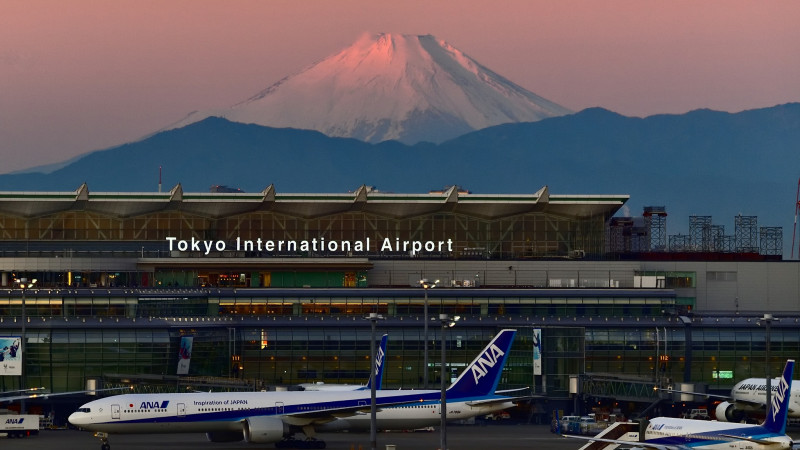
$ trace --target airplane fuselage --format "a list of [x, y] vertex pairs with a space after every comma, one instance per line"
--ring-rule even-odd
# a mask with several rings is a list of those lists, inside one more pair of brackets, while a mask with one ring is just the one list
[[[792, 440], [787, 436], [778, 436], [761, 426], [757, 425], [686, 419], [660, 417], [652, 419], [645, 432], [645, 441], [650, 444], [685, 446], [700, 449], [738, 449], [738, 448], [755, 450], [762, 449], [792, 449]], [[752, 442], [742, 438], [760, 440], [772, 442], [771, 444]], [[733, 442], [738, 437], [739, 441]]]
[[[291, 425], [304, 426], [315, 422], [314, 412], [323, 413], [345, 408], [362, 407], [368, 412], [370, 405], [369, 391], [357, 397], [351, 392], [324, 392], [280, 392], [137, 394], [119, 395], [89, 402], [69, 417], [70, 422], [85, 429], [110, 433], [164, 433], [206, 431], [235, 431], [241, 429], [241, 421], [252, 416], [278, 416]], [[440, 391], [377, 391], [376, 404], [408, 402], [435, 401], [440, 395]]]
[[[739, 382], [735, 385], [731, 391], [731, 398], [736, 404], [736, 408], [745, 411], [764, 411], [766, 400], [766, 378], [750, 378]], [[789, 409], [788, 413], [789, 417], [800, 417], [800, 382], [794, 380], [793, 387], [790, 392]], [[771, 380], [771, 389], [773, 393], [777, 390], [780, 380], [776, 378]]]
[[[251, 416], [278, 416], [291, 425], [303, 426], [313, 424], [321, 431], [344, 429], [370, 429], [370, 394], [368, 390], [359, 398], [354, 398], [353, 392], [318, 391], [312, 392], [189, 393], [171, 394], [139, 394], [121, 395], [93, 401], [85, 405], [70, 417], [70, 422], [87, 430], [111, 433], [160, 433], [240, 431], [242, 421]], [[440, 391], [407, 391], [376, 391], [376, 404], [381, 407], [376, 417], [379, 429], [413, 428], [436, 425], [440, 420]], [[482, 405], [469, 406], [469, 399], [448, 402], [448, 420], [458, 420], [515, 406], [511, 401]], [[361, 405], [361, 413], [332, 421], [317, 421], [313, 413], [329, 411]], [[395, 405], [399, 402], [408, 402], [402, 405]], [[296, 416], [306, 414], [307, 418]]]

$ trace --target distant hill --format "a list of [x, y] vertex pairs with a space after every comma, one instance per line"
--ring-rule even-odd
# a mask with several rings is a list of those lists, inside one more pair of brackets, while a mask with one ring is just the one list
[[630, 118], [597, 107], [574, 114], [527, 123], [506, 124], [483, 129], [440, 144], [423, 143], [411, 146], [392, 141], [372, 144], [353, 139], [327, 137], [319, 132], [248, 125], [213, 117], [136, 142], [89, 154], [49, 174], [28, 173], [0, 175], [0, 190], [71, 191], [86, 181], [91, 191], [157, 191], [158, 167], [162, 165], [165, 191], [180, 182], [185, 191], [206, 192], [212, 184], [229, 185], [254, 193], [273, 183], [278, 192], [346, 192], [366, 183], [384, 191], [416, 193], [456, 184], [477, 193], [532, 193], [547, 184], [554, 194], [630, 194], [630, 215], [639, 216], [644, 205], [667, 206], [669, 234], [686, 233], [689, 215], [713, 215], [714, 223], [725, 225], [726, 234], [733, 234], [733, 217], [738, 214], [759, 216], [759, 226], [783, 226], [785, 238], [790, 240], [798, 178], [800, 174], [800, 103], [734, 113], [699, 110], [685, 114]]

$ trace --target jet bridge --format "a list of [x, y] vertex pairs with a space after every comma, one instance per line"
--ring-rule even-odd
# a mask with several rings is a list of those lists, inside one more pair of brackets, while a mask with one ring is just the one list
[[622, 401], [645, 402], [652, 402], [660, 399], [663, 394], [659, 391], [654, 389], [655, 383], [651, 380], [647, 380], [639, 378], [627, 378], [616, 376], [612, 374], [600, 374], [586, 373], [577, 377], [578, 384], [580, 391], [570, 393], [581, 394], [597, 398], [611, 398]]

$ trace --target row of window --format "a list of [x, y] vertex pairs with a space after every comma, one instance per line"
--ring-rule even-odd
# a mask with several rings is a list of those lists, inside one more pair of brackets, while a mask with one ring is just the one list
[[[345, 301], [321, 299], [283, 301], [279, 300], [224, 300], [219, 303], [202, 298], [161, 298], [156, 301], [129, 299], [48, 299], [39, 298], [26, 300], [26, 314], [30, 317], [162, 317], [272, 316], [327, 316], [331, 315], [362, 316], [371, 312], [377, 312], [386, 316], [423, 315], [425, 306], [423, 299], [349, 299]], [[601, 299], [538, 298], [534, 299], [501, 298], [485, 299], [429, 299], [429, 314], [434, 316], [440, 313], [456, 315], [492, 316], [591, 317], [661, 317], [665, 308], [674, 307], [676, 301], [669, 297], [657, 299], [623, 298]], [[23, 313], [20, 299], [0, 299], [0, 317], [18, 317]]]
[[472, 242], [465, 247], [474, 248], [483, 243], [494, 242], [509, 249], [513, 246], [522, 247], [529, 251], [550, 250], [550, 246], [564, 246], [567, 239], [582, 241], [575, 248], [597, 252], [605, 239], [605, 215], [599, 215], [579, 220], [541, 213], [533, 213], [492, 220], [488, 220], [453, 214], [436, 214], [408, 219], [390, 219], [363, 212], [348, 212], [317, 218], [306, 219], [269, 212], [248, 213], [232, 217], [213, 220], [181, 212], [167, 212], [129, 218], [115, 218], [82, 211], [76, 212], [71, 211], [29, 219], [0, 215], [0, 239], [17, 240], [27, 239], [52, 240], [136, 240], [164, 241], [168, 237], [233, 240], [238, 237], [248, 240], [263, 239], [296, 239], [325, 238], [329, 240], [354, 240], [372, 236], [375, 242], [386, 236], [396, 237], [402, 240], [430, 240], [449, 239]]

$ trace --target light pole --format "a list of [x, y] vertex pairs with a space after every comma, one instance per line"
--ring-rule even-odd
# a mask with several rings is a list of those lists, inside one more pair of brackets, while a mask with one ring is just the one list
[[424, 365], [424, 369], [423, 388], [427, 390], [428, 386], [428, 317], [428, 288], [435, 288], [439, 280], [437, 280], [431, 283], [426, 279], [420, 279], [419, 283], [424, 289]]
[[[15, 281], [22, 290], [21, 318], [22, 320], [21, 326], [20, 347], [19, 353], [21, 357], [20, 364], [20, 388], [25, 389], [26, 383], [27, 385], [25, 367], [25, 355], [27, 351], [26, 344], [26, 290], [36, 284], [37, 279], [33, 279], [30, 283], [25, 277], [15, 280]], [[20, 403], [20, 414], [26, 414], [26, 403], [24, 397]]]
[[375, 344], [376, 324], [378, 320], [383, 319], [378, 313], [370, 313], [368, 318], [371, 323], [370, 354], [370, 376], [369, 380], [371, 391], [370, 424], [370, 444], [372, 450], [377, 450], [377, 420], [376, 415], [377, 411], [376, 404], [376, 351]]
[[441, 412], [440, 433], [440, 450], [446, 450], [447, 446], [446, 431], [446, 416], [447, 412], [446, 391], [449, 379], [448, 372], [446, 366], [446, 329], [454, 326], [459, 317], [457, 315], [452, 321], [447, 314], [440, 314], [439, 319], [442, 327], [441, 334], [441, 391], [440, 408]]
[[765, 354], [766, 362], [765, 366], [766, 372], [766, 408], [768, 415], [771, 407], [771, 377], [770, 362], [771, 322], [778, 319], [773, 318], [772, 314], [765, 313], [759, 322], [764, 321], [766, 333], [765, 340], [766, 348]]

